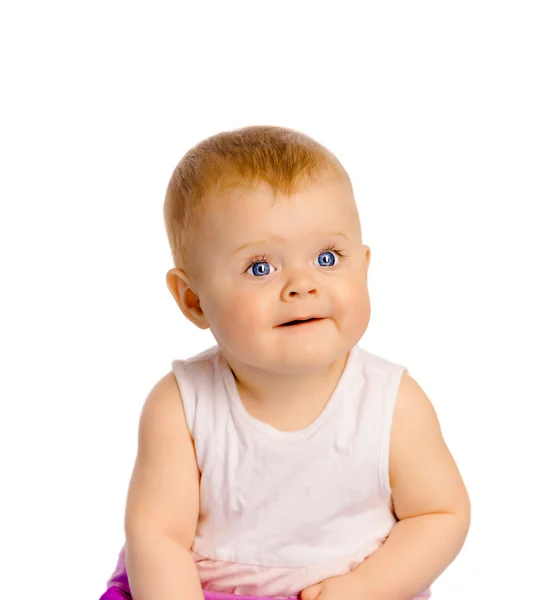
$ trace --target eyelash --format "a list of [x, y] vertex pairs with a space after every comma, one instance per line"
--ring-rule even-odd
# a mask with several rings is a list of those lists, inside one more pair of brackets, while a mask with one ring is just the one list
[[[270, 256], [266, 255], [261, 255], [257, 256], [254, 256], [246, 268], [244, 272], [246, 273], [253, 265], [261, 262], [265, 262], [269, 263], [273, 260]], [[345, 251], [332, 244], [323, 248], [319, 251], [319, 255], [325, 252], [333, 252], [337, 254], [341, 259], [346, 257]]]

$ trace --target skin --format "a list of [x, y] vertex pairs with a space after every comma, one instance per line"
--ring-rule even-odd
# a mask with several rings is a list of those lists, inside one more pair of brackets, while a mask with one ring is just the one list
[[[323, 172], [308, 180], [290, 196], [277, 193], [267, 184], [261, 183], [254, 188], [234, 188], [225, 193], [203, 215], [193, 254], [197, 259], [190, 273], [180, 269], [171, 269], [167, 275], [168, 286], [184, 315], [201, 329], [210, 328], [235, 376], [241, 399], [250, 414], [282, 430], [298, 430], [309, 424], [324, 408], [342, 373], [350, 350], [362, 337], [369, 323], [370, 309], [367, 276], [370, 260], [370, 248], [362, 244], [358, 212], [350, 184], [332, 170]], [[321, 318], [317, 322], [282, 328], [281, 323], [310, 316]], [[264, 275], [256, 275], [250, 266], [255, 258], [265, 256], [259, 263]], [[339, 249], [344, 256], [338, 256], [334, 249], [320, 253], [329, 245]]]

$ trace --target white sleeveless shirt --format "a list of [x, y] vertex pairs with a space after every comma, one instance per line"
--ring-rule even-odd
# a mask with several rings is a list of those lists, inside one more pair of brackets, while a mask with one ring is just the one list
[[[392, 419], [401, 376], [407, 369], [355, 346], [350, 353], [343, 372], [326, 407], [313, 423], [299, 431], [283, 432], [251, 416], [240, 400], [233, 373], [217, 345], [189, 359], [172, 361], [173, 371], [178, 383], [201, 474], [200, 489], [200, 512], [192, 550], [203, 588], [215, 592], [278, 597], [296, 597], [302, 589], [325, 579], [348, 572], [380, 547], [397, 521], [392, 509], [389, 479], [389, 450]], [[429, 598], [428, 590], [420, 597]]]

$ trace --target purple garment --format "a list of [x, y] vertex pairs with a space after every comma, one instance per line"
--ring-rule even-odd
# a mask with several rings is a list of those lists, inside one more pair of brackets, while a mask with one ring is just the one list
[[[125, 548], [123, 548], [120, 553], [115, 571], [108, 582], [108, 590], [101, 596], [100, 600], [132, 600], [125, 564]], [[205, 600], [275, 600], [265, 597], [228, 594], [204, 590], [204, 594]], [[297, 598], [286, 599], [289, 600], [297, 600]]]

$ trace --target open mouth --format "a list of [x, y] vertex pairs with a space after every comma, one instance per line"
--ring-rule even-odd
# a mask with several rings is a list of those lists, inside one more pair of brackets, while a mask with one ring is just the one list
[[309, 318], [311, 319], [296, 320], [285, 323], [281, 325], [281, 327], [296, 326], [304, 324], [322, 320], [321, 318]]

